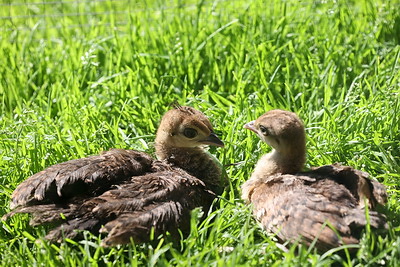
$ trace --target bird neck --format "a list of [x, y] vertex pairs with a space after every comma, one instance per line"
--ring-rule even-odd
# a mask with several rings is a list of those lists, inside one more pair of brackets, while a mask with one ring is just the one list
[[186, 171], [190, 174], [203, 181], [209, 189], [218, 194], [222, 191], [222, 180], [221, 176], [222, 170], [216, 159], [202, 148], [198, 147], [186, 148], [173, 147], [169, 147], [165, 145], [161, 145], [156, 143], [156, 155], [159, 160], [162, 160], [167, 162]]
[[250, 179], [245, 182], [242, 186], [242, 197], [246, 202], [250, 202], [253, 191], [261, 184], [275, 178], [274, 174], [293, 174], [301, 171], [305, 165], [306, 155], [305, 138], [300, 138], [297, 142], [287, 143], [281, 143], [281, 147], [279, 149], [274, 149], [269, 153], [262, 156], [258, 161], [252, 174]]
[[274, 149], [269, 153], [260, 158], [255, 168], [253, 175], [260, 177], [266, 178], [271, 175], [279, 173], [284, 174], [293, 174], [298, 172], [302, 170], [305, 164], [306, 156], [305, 145], [300, 145], [292, 149], [280, 150], [276, 150]]

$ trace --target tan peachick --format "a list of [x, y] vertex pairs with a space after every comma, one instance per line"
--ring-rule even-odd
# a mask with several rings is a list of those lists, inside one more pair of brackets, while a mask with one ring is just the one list
[[[385, 205], [387, 196], [385, 187], [379, 182], [369, 179], [367, 173], [352, 168], [352, 167], [335, 164], [313, 168], [309, 171], [303, 171], [306, 158], [306, 139], [304, 125], [300, 118], [294, 113], [282, 110], [272, 110], [267, 112], [254, 121], [247, 123], [244, 127], [256, 133], [260, 139], [272, 147], [272, 151], [260, 158], [249, 180], [242, 185], [242, 198], [253, 206], [253, 212], [256, 218], [268, 232], [275, 234], [281, 242], [299, 242], [310, 246], [315, 240], [315, 246], [318, 250], [323, 251], [346, 244], [358, 244], [362, 229], [369, 223], [372, 228], [387, 228], [386, 219], [384, 215], [375, 211], [377, 205]], [[368, 217], [366, 210], [368, 206]]]

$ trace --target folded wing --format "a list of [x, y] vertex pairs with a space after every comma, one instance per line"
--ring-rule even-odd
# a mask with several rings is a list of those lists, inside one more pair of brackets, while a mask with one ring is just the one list
[[[100, 232], [108, 234], [103, 241], [104, 246], [128, 243], [133, 239], [137, 243], [149, 241], [153, 232], [155, 237], [168, 231], [174, 239], [179, 239], [181, 232], [188, 234], [190, 227], [190, 213], [193, 208], [200, 207], [207, 211], [216, 195], [207, 189], [203, 182], [179, 168], [172, 167], [167, 164], [149, 159], [146, 154], [135, 151], [111, 150], [101, 155], [67, 162], [53, 166], [31, 177], [18, 188], [13, 195], [13, 204], [19, 206], [4, 217], [8, 217], [18, 213], [31, 213], [30, 225], [50, 224], [56, 226], [47, 234], [46, 239], [53, 241], [60, 241], [64, 238], [74, 238], [79, 237], [83, 230], [88, 230], [95, 234]], [[90, 173], [91, 168], [96, 171]]]
[[10, 208], [13, 209], [19, 206], [27, 206], [40, 203], [61, 203], [69, 198], [81, 195], [96, 195], [105, 191], [112, 185], [128, 179], [132, 176], [144, 174], [150, 171], [154, 160], [145, 153], [132, 150], [113, 149], [102, 154], [79, 159], [72, 160], [54, 165], [30, 177], [19, 185], [13, 193]]
[[[258, 220], [260, 220], [265, 229], [276, 234], [281, 241], [299, 241], [309, 245], [316, 239], [316, 247], [322, 250], [326, 250], [344, 244], [355, 244], [359, 242], [360, 233], [368, 223], [374, 228], [387, 228], [385, 216], [373, 210], [382, 200], [386, 199], [386, 192], [381, 188], [379, 183], [366, 178], [363, 173], [346, 166], [334, 165], [327, 165], [306, 173], [300, 173], [296, 175], [284, 174], [286, 175], [276, 174], [267, 182], [256, 188], [252, 195], [252, 202], [254, 206], [254, 212]], [[367, 212], [363, 203], [368, 203], [369, 208]]]

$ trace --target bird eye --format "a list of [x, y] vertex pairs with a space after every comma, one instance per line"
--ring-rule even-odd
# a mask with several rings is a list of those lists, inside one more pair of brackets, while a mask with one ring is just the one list
[[195, 129], [191, 128], [185, 128], [183, 132], [184, 136], [188, 138], [193, 138], [197, 136], [197, 131]]
[[259, 126], [261, 127], [259, 127], [262, 134], [266, 136], [270, 135], [269, 134], [269, 132], [267, 128], [261, 125]]

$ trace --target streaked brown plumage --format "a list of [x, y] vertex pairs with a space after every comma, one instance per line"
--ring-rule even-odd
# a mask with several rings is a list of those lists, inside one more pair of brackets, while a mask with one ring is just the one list
[[155, 237], [168, 231], [174, 239], [179, 237], [179, 228], [184, 234], [189, 231], [191, 210], [199, 206], [207, 211], [215, 197], [222, 189], [220, 167], [203, 148], [204, 145], [223, 146], [223, 142], [214, 134], [211, 124], [204, 114], [190, 107], [180, 106], [167, 112], [163, 117], [156, 135], [156, 154], [159, 160], [155, 160], [145, 153], [132, 150], [114, 149], [95, 156], [59, 163], [31, 176], [17, 187], [13, 193], [10, 206], [13, 210], [2, 218], [6, 219], [16, 213], [32, 213], [31, 225], [53, 223], [57, 225], [45, 237], [52, 241], [61, 241], [64, 237], [75, 238], [80, 234], [80, 230], [88, 230], [94, 233], [109, 233], [103, 241], [104, 246], [129, 243], [132, 238], [136, 243], [148, 241], [153, 228]]
[[367, 225], [365, 203], [368, 207], [370, 225], [374, 228], [387, 228], [385, 216], [374, 210], [379, 205], [385, 205], [387, 196], [385, 187], [377, 181], [369, 179], [367, 173], [349, 167], [336, 164], [318, 167], [306, 172], [301, 172], [305, 161], [305, 133], [303, 123], [295, 113], [281, 110], [271, 110], [255, 120], [246, 124], [245, 128], [252, 130], [265, 142], [274, 148], [272, 152], [265, 155], [259, 160], [251, 177], [242, 187], [242, 198], [247, 202], [252, 203], [254, 215], [261, 223], [264, 229], [276, 235], [283, 242], [299, 242], [309, 245], [316, 239], [315, 247], [321, 251], [323, 251], [345, 244], [358, 244], [362, 229]]

